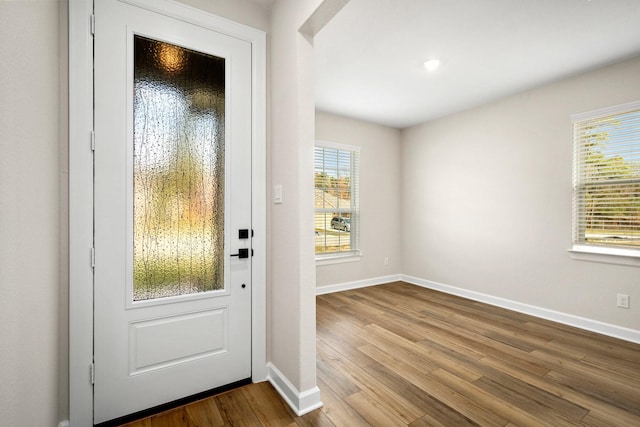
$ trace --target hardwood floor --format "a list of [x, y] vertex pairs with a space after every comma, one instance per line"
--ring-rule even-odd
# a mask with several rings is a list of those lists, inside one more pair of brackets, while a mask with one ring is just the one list
[[317, 374], [324, 407], [302, 417], [296, 416], [268, 383], [253, 384], [134, 423], [127, 427], [200, 426], [462, 426], [468, 425], [499, 426], [640, 426], [640, 345], [611, 338], [400, 282], [321, 296], [317, 298]]

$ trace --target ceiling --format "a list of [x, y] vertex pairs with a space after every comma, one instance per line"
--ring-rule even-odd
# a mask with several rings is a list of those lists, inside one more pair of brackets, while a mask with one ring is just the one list
[[259, 5], [266, 8], [272, 7], [276, 0], [250, 0], [250, 1]]
[[[398, 128], [404, 128], [476, 106], [547, 83], [625, 59], [640, 55], [640, 0], [351, 0], [315, 38], [315, 92], [317, 109]], [[427, 72], [422, 64], [431, 57], [439, 57], [443, 63], [436, 71]]]

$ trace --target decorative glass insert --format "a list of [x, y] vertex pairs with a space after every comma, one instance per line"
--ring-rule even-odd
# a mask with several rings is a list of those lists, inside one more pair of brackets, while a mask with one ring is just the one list
[[138, 301], [224, 289], [224, 211], [225, 143], [224, 138], [225, 108], [225, 59], [139, 36], [134, 36], [134, 137], [133, 158], [134, 182], [133, 201], [134, 217], [133, 300]]

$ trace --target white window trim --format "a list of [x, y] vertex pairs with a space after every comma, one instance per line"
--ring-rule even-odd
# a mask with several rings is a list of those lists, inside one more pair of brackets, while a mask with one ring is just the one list
[[[640, 266], [640, 249], [621, 248], [609, 246], [590, 245], [574, 243], [568, 251], [571, 258], [576, 260], [598, 262], [609, 264]], [[622, 114], [629, 111], [640, 109], [640, 101], [635, 101], [627, 103], [571, 115], [571, 122], [573, 123], [616, 114]], [[572, 214], [575, 222], [575, 213]]]
[[599, 246], [575, 244], [568, 251], [571, 258], [575, 260], [597, 262], [602, 263], [622, 265], [632, 266], [636, 266], [640, 267], [640, 250], [636, 250], [627, 248], [618, 248]]
[[572, 114], [570, 117], [572, 122], [588, 120], [600, 117], [607, 116], [615, 114], [623, 114], [623, 113], [638, 109], [640, 108], [640, 101], [636, 101], [603, 108], [586, 112]]
[[[640, 266], [640, 250], [618, 247], [603, 246], [579, 244], [573, 244], [568, 251], [571, 258], [576, 260], [596, 262], [621, 265], [636, 266]], [[629, 111], [640, 109], [640, 101], [628, 102], [630, 103], [621, 104], [581, 113], [572, 114], [570, 117], [572, 124], [578, 121], [582, 121], [615, 114], [622, 114]], [[572, 216], [576, 215], [572, 212]]]
[[356, 251], [351, 253], [344, 253], [333, 255], [316, 255], [316, 266], [330, 265], [337, 264], [355, 262], [361, 261], [363, 257], [362, 253], [360, 251]]
[[345, 151], [353, 151], [360, 154], [361, 148], [360, 146], [352, 145], [345, 144], [322, 140], [315, 140], [315, 146], [317, 147], [330, 148]]
[[[355, 262], [361, 261], [363, 256], [359, 246], [358, 249], [353, 251], [348, 252], [324, 254], [315, 254], [316, 266]], [[361, 148], [360, 146], [344, 144], [323, 140], [316, 140], [314, 147], [318, 147], [327, 148], [345, 151], [351, 151], [357, 153], [359, 163]], [[357, 226], [360, 227], [356, 232], [360, 234], [361, 230], [360, 221]], [[358, 176], [357, 179], [359, 184], [360, 176]], [[357, 210], [359, 211], [359, 199]], [[360, 170], [360, 166], [358, 166], [358, 170]]]

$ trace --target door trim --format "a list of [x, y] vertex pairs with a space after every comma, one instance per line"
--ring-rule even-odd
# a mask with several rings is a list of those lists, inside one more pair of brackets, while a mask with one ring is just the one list
[[[91, 383], [93, 356], [93, 271], [91, 264], [93, 241], [93, 154], [91, 148], [91, 134], [93, 127], [93, 43], [91, 32], [91, 17], [93, 13], [93, 0], [70, 0], [69, 5], [69, 226], [69, 402], [70, 427], [93, 425], [93, 387]], [[267, 380], [266, 351], [266, 171], [266, 33], [170, 0], [120, 0], [138, 6], [249, 42], [252, 50], [252, 179], [252, 216], [254, 235], [252, 242], [254, 253], [252, 260], [252, 381], [257, 382]]]

